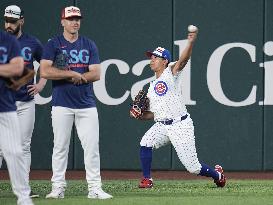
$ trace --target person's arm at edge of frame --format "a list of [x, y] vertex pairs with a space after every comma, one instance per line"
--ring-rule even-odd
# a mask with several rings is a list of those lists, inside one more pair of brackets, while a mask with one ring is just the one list
[[174, 75], [181, 71], [184, 68], [191, 56], [194, 43], [197, 37], [198, 29], [196, 32], [192, 32], [188, 33], [188, 42], [186, 47], [181, 54], [177, 62], [173, 65], [172, 70], [172, 72]]
[[10, 77], [14, 77], [22, 75], [22, 74], [24, 67], [24, 62], [23, 58], [18, 56], [19, 57], [16, 57], [12, 58], [8, 64], [4, 64], [0, 65], [0, 76], [8, 78]]

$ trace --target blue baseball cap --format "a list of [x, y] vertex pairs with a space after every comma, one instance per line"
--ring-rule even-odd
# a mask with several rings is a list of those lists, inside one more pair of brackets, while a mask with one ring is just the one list
[[150, 58], [152, 55], [163, 58], [167, 60], [169, 61], [167, 62], [171, 62], [171, 55], [169, 51], [169, 50], [166, 49], [161, 47], [157, 47], [153, 52], [149, 51], [146, 51], [146, 56]]

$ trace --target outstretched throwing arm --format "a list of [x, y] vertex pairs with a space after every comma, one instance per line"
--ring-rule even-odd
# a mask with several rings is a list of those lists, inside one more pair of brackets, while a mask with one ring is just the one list
[[196, 30], [194, 32], [190, 32], [194, 30], [189, 30], [188, 37], [188, 42], [186, 47], [183, 51], [178, 60], [173, 66], [172, 68], [172, 72], [175, 76], [175, 74], [183, 69], [187, 63], [191, 56], [194, 43], [197, 37], [198, 30], [196, 26]]

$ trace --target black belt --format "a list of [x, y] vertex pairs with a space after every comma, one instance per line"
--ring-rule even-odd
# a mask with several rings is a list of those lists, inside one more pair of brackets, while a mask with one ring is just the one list
[[[170, 125], [176, 122], [173, 121], [175, 121], [176, 120], [177, 123], [177, 121], [176, 119], [169, 119], [167, 120], [161, 121], [157, 121], [165, 125]], [[181, 121], [182, 121], [186, 119], [188, 115], [187, 114], [183, 116], [181, 116], [178, 120]]]

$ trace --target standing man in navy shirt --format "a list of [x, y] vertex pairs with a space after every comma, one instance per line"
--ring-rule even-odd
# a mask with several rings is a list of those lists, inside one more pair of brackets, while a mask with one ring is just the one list
[[24, 171], [25, 165], [25, 161], [23, 155], [21, 134], [19, 128], [19, 122], [18, 117], [16, 111], [15, 99], [14, 92], [6, 86], [6, 82], [4, 78], [16, 77], [21, 75], [23, 71], [24, 63], [23, 59], [20, 55], [20, 49], [18, 43], [14, 37], [0, 30], [0, 148], [6, 161], [12, 186], [13, 192], [18, 197], [17, 204], [20, 205], [33, 205], [32, 201], [29, 195], [30, 193], [30, 189], [28, 181], [26, 172]]
[[[67, 166], [69, 146], [72, 126], [75, 121], [77, 132], [84, 151], [84, 161], [86, 172], [86, 178], [88, 185], [88, 198], [108, 199], [113, 197], [102, 190], [101, 186], [100, 165], [99, 142], [99, 125], [98, 116], [93, 88], [93, 82], [100, 80], [100, 63], [98, 50], [94, 42], [86, 37], [80, 36], [78, 32], [80, 28], [82, 15], [79, 8], [72, 6], [63, 9], [61, 17], [61, 23], [64, 29], [63, 34], [53, 38], [46, 44], [41, 62], [41, 77], [53, 80], [52, 107], [52, 122], [54, 137], [54, 145], [52, 159], [52, 167], [53, 171], [52, 182], [52, 191], [45, 198], [64, 198], [64, 193], [66, 185], [65, 174]], [[60, 54], [65, 55], [67, 60], [67, 65], [66, 70], [58, 69], [53, 63]]]
[[[25, 161], [25, 170], [29, 176], [30, 169], [31, 163], [31, 150], [30, 152], [32, 134], [33, 132], [35, 120], [35, 108], [34, 95], [42, 91], [46, 83], [46, 79], [40, 78], [39, 82], [35, 85], [33, 79], [25, 85], [20, 88], [15, 94], [16, 103], [17, 107], [17, 112], [19, 119], [20, 123], [20, 127], [23, 146], [23, 154]], [[43, 49], [42, 45], [39, 40], [35, 37], [31, 35], [24, 33], [22, 30], [24, 22], [24, 18], [23, 11], [17, 5], [11, 5], [6, 7], [4, 15], [5, 25], [5, 30], [9, 33], [13, 35], [18, 39], [20, 46], [21, 50], [21, 54], [24, 59], [24, 64], [26, 68], [33, 70], [34, 68], [33, 62], [35, 61], [40, 62], [42, 55]], [[39, 197], [39, 195], [31, 191], [31, 198]], [[2, 158], [0, 156], [0, 166], [2, 162]]]

